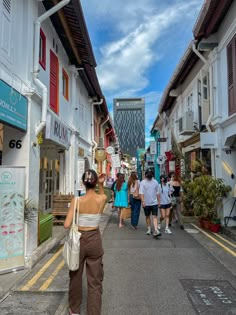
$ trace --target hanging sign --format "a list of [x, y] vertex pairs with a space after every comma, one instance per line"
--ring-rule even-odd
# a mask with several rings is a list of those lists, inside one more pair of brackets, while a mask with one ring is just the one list
[[107, 154], [113, 154], [114, 152], [114, 148], [112, 146], [108, 146], [106, 149]]
[[157, 153], [157, 145], [156, 141], [150, 141], [150, 154], [152, 155], [156, 155]]
[[8, 272], [25, 267], [24, 266], [24, 212], [25, 190], [25, 167], [12, 167], [0, 166], [0, 273]]
[[112, 154], [111, 156], [112, 166], [115, 167], [120, 167], [121, 166], [119, 154]]
[[82, 180], [82, 176], [85, 171], [85, 163], [84, 159], [82, 160], [83, 159], [79, 160], [78, 160], [77, 164], [78, 168], [77, 175], [78, 173], [77, 182], [77, 190], [81, 191], [85, 191], [85, 186], [83, 184]]

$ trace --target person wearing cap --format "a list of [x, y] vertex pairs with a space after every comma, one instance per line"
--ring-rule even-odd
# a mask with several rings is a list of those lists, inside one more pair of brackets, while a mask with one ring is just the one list
[[[145, 179], [142, 180], [140, 184], [140, 188], [139, 192], [141, 197], [142, 207], [143, 207], [146, 219], [147, 230], [146, 234], [151, 236], [152, 230], [151, 228], [152, 224], [151, 220], [153, 222], [154, 229], [153, 236], [155, 238], [161, 235], [160, 231], [158, 229], [158, 222], [157, 218], [158, 212], [158, 204], [160, 204], [159, 186], [158, 181], [153, 178], [153, 173], [151, 169], [147, 169], [145, 173]], [[151, 214], [152, 216], [152, 220], [151, 219]]]

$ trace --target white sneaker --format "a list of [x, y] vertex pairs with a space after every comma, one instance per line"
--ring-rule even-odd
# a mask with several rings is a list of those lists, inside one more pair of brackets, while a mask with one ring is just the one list
[[168, 228], [166, 228], [165, 231], [165, 233], [170, 234], [172, 234], [171, 230]]
[[148, 228], [147, 233], [146, 231], [146, 235], [151, 235], [152, 231], [151, 233], [151, 228]]
[[156, 230], [155, 232], [154, 230], [153, 237], [156, 237], [161, 236], [161, 232], [159, 230]]
[[158, 230], [162, 229], [161, 228], [161, 224], [158, 224]]

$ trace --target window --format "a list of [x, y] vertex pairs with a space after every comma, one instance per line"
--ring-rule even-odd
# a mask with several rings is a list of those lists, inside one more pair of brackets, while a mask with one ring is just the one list
[[229, 115], [236, 113], [236, 34], [227, 47], [227, 58], [228, 78], [228, 107]]
[[12, 39], [12, 14], [13, 8], [12, 0], [2, 0], [0, 3], [0, 44], [1, 52], [5, 55], [3, 56], [9, 60], [7, 61], [10, 61], [12, 57], [12, 51], [11, 47]]
[[46, 37], [43, 31], [42, 30], [41, 28], [40, 31], [40, 38], [39, 55], [39, 62], [43, 69], [45, 70], [46, 68]]
[[208, 99], [208, 75], [206, 75], [203, 79], [203, 98], [206, 102]]
[[58, 101], [59, 81], [59, 62], [57, 56], [52, 52], [54, 51], [50, 50], [50, 108], [56, 113], [58, 113], [59, 109]]
[[62, 71], [62, 91], [63, 95], [68, 102], [69, 99], [69, 79], [68, 75], [64, 69]]

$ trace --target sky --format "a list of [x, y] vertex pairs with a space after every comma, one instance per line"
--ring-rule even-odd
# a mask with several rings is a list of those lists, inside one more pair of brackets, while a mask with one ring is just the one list
[[109, 112], [112, 116], [113, 98], [134, 97], [140, 97], [145, 98], [145, 126], [146, 146], [152, 138], [150, 138], [150, 131], [157, 116], [159, 103], [163, 92], [169, 81], [175, 69], [193, 37], [192, 30], [196, 21], [204, 0], [85, 0], [81, 0], [83, 10], [97, 65], [96, 70], [101, 88], [106, 100]]

